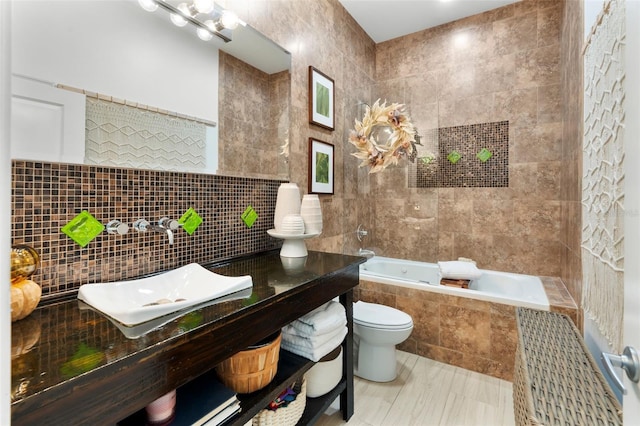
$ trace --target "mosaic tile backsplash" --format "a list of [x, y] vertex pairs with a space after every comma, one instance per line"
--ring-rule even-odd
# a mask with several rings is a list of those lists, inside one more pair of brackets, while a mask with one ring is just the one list
[[[420, 152], [415, 163], [411, 165], [409, 172], [409, 186], [416, 188], [486, 187], [509, 187], [508, 167], [509, 163], [509, 121], [504, 121], [476, 124], [434, 129], [427, 131], [422, 137], [423, 147], [418, 148]], [[434, 154], [435, 158], [428, 156], [424, 153]]]
[[[74, 292], [81, 284], [114, 281], [166, 270], [194, 262], [202, 263], [222, 260], [279, 247], [281, 242], [268, 236], [266, 231], [272, 227], [277, 191], [281, 181], [198, 174], [15, 160], [12, 164], [12, 244], [29, 244], [41, 254], [41, 264], [33, 279], [43, 287], [43, 300]], [[104, 231], [83, 248], [62, 233], [61, 228], [85, 209], [104, 225], [117, 218], [131, 227], [126, 235], [109, 234]], [[177, 220], [189, 207], [193, 207], [204, 220], [192, 236], [181, 229], [175, 231], [174, 245], [169, 245], [167, 235], [155, 232], [138, 233], [131, 226], [135, 220], [143, 218], [154, 224], [163, 216]], [[241, 215], [250, 204], [259, 215], [250, 229], [241, 221]]]

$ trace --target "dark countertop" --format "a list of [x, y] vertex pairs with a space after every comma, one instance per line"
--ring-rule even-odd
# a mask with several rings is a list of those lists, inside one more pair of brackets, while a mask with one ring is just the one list
[[[17, 424], [28, 418], [33, 421], [31, 410], [40, 410], [42, 418], [59, 414], [62, 398], [77, 400], [79, 409], [101, 411], [104, 407], [88, 402], [95, 398], [96, 404], [106, 399], [115, 405], [131, 405], [120, 413], [115, 413], [109, 422], [118, 420], [123, 413], [135, 411], [162, 394], [187, 382], [239, 350], [266, 337], [275, 330], [357, 285], [358, 265], [364, 262], [364, 258], [335, 254], [313, 252], [294, 270], [286, 270], [277, 250], [225, 262], [203, 266], [217, 273], [230, 276], [251, 275], [254, 284], [251, 298], [224, 302], [193, 311], [136, 339], [129, 339], [103, 315], [92, 310], [82, 309], [76, 299], [40, 307], [25, 319], [12, 324], [12, 417]], [[122, 388], [134, 383], [137, 389]], [[104, 395], [105, 389], [110, 390], [111, 395]], [[337, 279], [337, 274], [348, 279]]]

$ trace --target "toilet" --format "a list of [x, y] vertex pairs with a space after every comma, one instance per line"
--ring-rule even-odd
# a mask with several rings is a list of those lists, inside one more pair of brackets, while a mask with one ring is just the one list
[[406, 340], [411, 334], [413, 327], [413, 322], [411, 316], [397, 309], [383, 305], [359, 301], [353, 304], [354, 346], [354, 374], [359, 377], [376, 382], [388, 382], [394, 380], [397, 374], [396, 363], [396, 345]]

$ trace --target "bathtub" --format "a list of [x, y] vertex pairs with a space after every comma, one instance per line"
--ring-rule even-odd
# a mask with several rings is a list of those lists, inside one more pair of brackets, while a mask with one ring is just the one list
[[492, 302], [549, 311], [549, 303], [541, 280], [535, 276], [501, 272], [489, 270], [481, 270], [482, 275], [479, 279], [471, 281], [468, 289], [459, 288], [440, 285], [440, 276], [439, 269], [437, 264], [375, 256], [360, 266], [360, 279], [385, 284], [411, 288]]

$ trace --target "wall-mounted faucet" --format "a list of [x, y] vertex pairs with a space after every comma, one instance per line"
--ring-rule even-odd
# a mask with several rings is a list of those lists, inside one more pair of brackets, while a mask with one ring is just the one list
[[112, 220], [106, 225], [106, 229], [109, 234], [114, 234], [123, 235], [127, 234], [129, 230], [129, 226], [125, 223], [124, 223], [119, 220]]
[[375, 256], [375, 252], [373, 250], [360, 248], [357, 255], [365, 257], [368, 259], [369, 259]]
[[158, 222], [158, 226], [162, 228], [167, 229], [174, 231], [178, 229], [178, 228], [182, 226], [183, 225], [176, 220], [166, 217], [162, 217]]
[[169, 223], [163, 226], [159, 224], [157, 225], [150, 224], [149, 222], [144, 219], [140, 219], [136, 220], [133, 224], [134, 229], [139, 232], [143, 232], [152, 231], [167, 234], [169, 244], [172, 245], [174, 241], [174, 237], [172, 229], [170, 229], [170, 222], [167, 217], [160, 220], [162, 221], [166, 218]]

